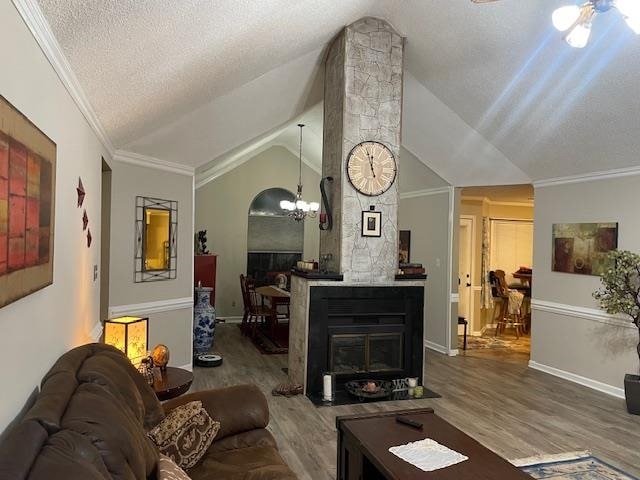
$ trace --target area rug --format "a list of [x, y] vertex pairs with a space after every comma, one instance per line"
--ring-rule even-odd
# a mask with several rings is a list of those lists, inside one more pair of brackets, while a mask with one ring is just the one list
[[565, 454], [530, 457], [525, 459], [517, 460], [511, 462], [535, 479], [554, 480], [639, 480], [639, 479], [597, 458], [585, 451]]
[[275, 334], [272, 335], [271, 331], [266, 328], [261, 326], [257, 328], [253, 337], [249, 336], [249, 338], [257, 349], [263, 354], [287, 354], [288, 352], [289, 326], [287, 322], [279, 322], [275, 330]]
[[[467, 350], [488, 349], [509, 349], [515, 352], [529, 353], [530, 349], [530, 337], [522, 336], [518, 339], [514, 337], [502, 337], [484, 336], [480, 337], [476, 336], [467, 336]], [[463, 337], [459, 335], [458, 342], [459, 350], [462, 350], [463, 346]]]

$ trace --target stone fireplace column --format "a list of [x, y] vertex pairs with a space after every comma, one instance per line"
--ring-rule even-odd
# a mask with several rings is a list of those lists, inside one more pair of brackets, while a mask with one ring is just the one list
[[[398, 267], [398, 231], [397, 224], [398, 194], [397, 179], [385, 193], [377, 196], [367, 196], [360, 193], [350, 184], [346, 174], [346, 162], [353, 147], [364, 141], [377, 141], [387, 146], [393, 154], [398, 165], [401, 135], [403, 56], [404, 39], [384, 20], [368, 17], [357, 21], [343, 30], [333, 42], [326, 59], [324, 107], [323, 177], [333, 176], [330, 199], [333, 210], [334, 225], [332, 230], [320, 233], [320, 255], [331, 254], [330, 269], [343, 274], [345, 282], [379, 284], [393, 281]], [[362, 237], [361, 212], [370, 210], [370, 206], [382, 214], [381, 237]]]

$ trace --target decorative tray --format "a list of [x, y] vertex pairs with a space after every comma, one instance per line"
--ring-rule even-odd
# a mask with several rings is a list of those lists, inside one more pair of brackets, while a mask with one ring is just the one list
[[375, 380], [353, 380], [345, 383], [345, 388], [350, 394], [362, 399], [376, 399], [389, 397], [393, 391], [393, 385], [391, 381]]

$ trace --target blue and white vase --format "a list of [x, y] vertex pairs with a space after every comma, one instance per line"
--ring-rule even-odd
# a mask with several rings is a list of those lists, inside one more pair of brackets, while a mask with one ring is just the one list
[[194, 319], [193, 344], [193, 354], [196, 355], [208, 353], [213, 344], [215, 329], [215, 309], [210, 303], [210, 296], [213, 289], [209, 287], [195, 287], [195, 294]]

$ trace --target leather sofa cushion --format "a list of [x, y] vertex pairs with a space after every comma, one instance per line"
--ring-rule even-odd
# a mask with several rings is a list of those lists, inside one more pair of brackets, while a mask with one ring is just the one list
[[196, 467], [188, 471], [189, 476], [194, 480], [297, 480], [295, 476], [285, 463], [275, 447], [267, 446], [255, 446], [231, 450], [219, 451], [210, 451]]
[[[51, 436], [41, 450], [31, 469], [28, 479], [67, 480], [109, 480], [113, 478], [105, 465], [99, 452], [93, 445], [90, 439], [78, 433], [63, 430]], [[128, 480], [136, 478], [131, 471], [127, 475], [118, 477]]]
[[225, 437], [250, 430], [265, 428], [269, 422], [269, 411], [266, 399], [258, 387], [254, 385], [240, 385], [230, 387], [201, 391], [187, 394], [164, 403], [163, 406], [167, 415], [174, 407], [193, 401], [201, 401], [203, 406], [210, 416], [220, 423], [220, 430], [216, 437], [216, 442]]
[[37, 421], [23, 421], [17, 424], [8, 432], [0, 445], [0, 478], [5, 479], [22, 480], [26, 478], [40, 450], [47, 440], [48, 435], [46, 430]]
[[[16, 429], [19, 433], [25, 424], [38, 423], [44, 434], [45, 441], [39, 442], [42, 433], [34, 432], [34, 439], [22, 443], [24, 451], [21, 458], [30, 458], [33, 463], [27, 479], [42, 479], [144, 479], [155, 473], [158, 459], [157, 449], [146, 435], [146, 430], [164, 418], [164, 411], [152, 390], [122, 352], [110, 346], [102, 344], [90, 344], [78, 347], [61, 356], [42, 380], [41, 392]], [[0, 449], [0, 469], [5, 469], [5, 460], [1, 456], [2, 449], [13, 442], [4, 441]], [[13, 465], [18, 474], [5, 478], [19, 478], [20, 466]]]
[[208, 451], [213, 452], [223, 452], [228, 450], [232, 450], [256, 446], [272, 447], [277, 449], [277, 445], [275, 440], [269, 431], [265, 429], [256, 429], [234, 435], [228, 436], [221, 440], [216, 439]]

